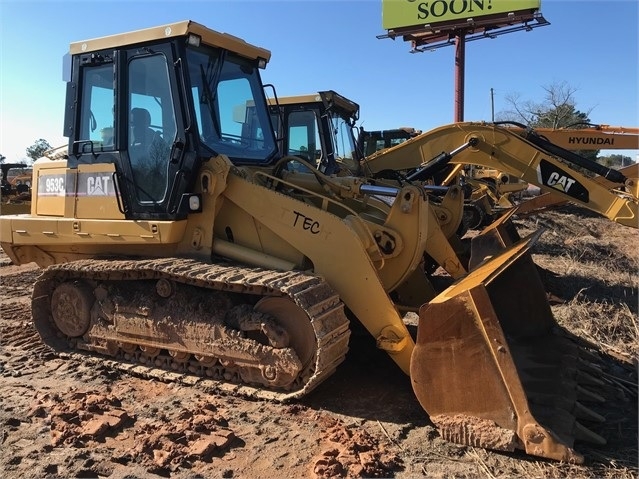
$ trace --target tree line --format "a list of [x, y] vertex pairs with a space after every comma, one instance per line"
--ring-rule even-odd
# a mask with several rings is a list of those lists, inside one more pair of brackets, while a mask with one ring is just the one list
[[[520, 93], [509, 93], [504, 98], [509, 107], [498, 114], [498, 121], [512, 121], [523, 124], [530, 128], [550, 128], [554, 129], [567, 128], [587, 128], [592, 124], [589, 116], [593, 109], [584, 112], [577, 109], [575, 96], [577, 89], [565, 82], [556, 82], [542, 87], [545, 93], [541, 102], [523, 99]], [[600, 150], [572, 150], [581, 156], [612, 168], [626, 166], [635, 163], [631, 157], [619, 154], [615, 154], [599, 157]]]

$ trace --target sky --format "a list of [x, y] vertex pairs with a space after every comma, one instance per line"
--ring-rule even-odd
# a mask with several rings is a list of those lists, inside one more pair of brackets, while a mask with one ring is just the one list
[[[27, 160], [26, 149], [42, 138], [55, 147], [68, 143], [62, 135], [66, 83], [62, 80], [62, 59], [72, 42], [190, 19], [215, 30], [229, 33], [272, 52], [271, 60], [262, 74], [263, 82], [275, 85], [278, 96], [307, 94], [332, 89], [360, 104], [360, 124], [369, 131], [409, 126], [425, 131], [454, 122], [454, 46], [421, 53], [411, 53], [411, 44], [400, 39], [376, 38], [387, 33], [382, 26], [382, 0], [208, 0], [175, 2], [162, 0], [126, 1], [0, 0], [0, 152], [8, 162]], [[591, 122], [639, 128], [639, 32], [639, 0], [541, 0], [541, 13], [551, 25], [547, 26], [466, 43], [464, 121], [491, 121], [493, 110], [496, 116], [510, 108], [505, 97], [515, 94], [523, 100], [543, 102], [545, 87], [564, 82], [574, 89], [577, 110], [588, 112]], [[623, 154], [639, 160], [636, 150], [603, 150], [602, 154]]]

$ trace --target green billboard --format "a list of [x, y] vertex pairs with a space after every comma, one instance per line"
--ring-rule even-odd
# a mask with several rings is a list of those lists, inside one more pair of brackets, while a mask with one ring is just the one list
[[487, 16], [506, 18], [509, 12], [518, 12], [526, 10], [535, 10], [540, 8], [541, 0], [382, 0], [382, 27], [387, 30], [428, 25], [433, 26], [439, 24]]

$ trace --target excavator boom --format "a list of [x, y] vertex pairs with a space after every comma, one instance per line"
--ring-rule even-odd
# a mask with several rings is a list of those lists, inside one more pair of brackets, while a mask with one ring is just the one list
[[[639, 128], [633, 127], [614, 126], [606, 125], [592, 125], [588, 124], [587, 127], [578, 128], [574, 127], [560, 128], [548, 128], [538, 127], [534, 129], [536, 133], [556, 145], [568, 150], [606, 150], [610, 149], [633, 150], [639, 149]], [[514, 127], [509, 127], [521, 134], [524, 133], [525, 129]]]
[[[500, 170], [551, 193], [558, 198], [581, 205], [618, 223], [638, 228], [638, 181], [636, 177], [628, 177], [620, 172], [582, 158], [536, 135], [523, 136], [511, 129], [490, 124], [469, 122], [453, 124], [437, 128], [390, 149], [381, 151], [366, 158], [364, 167], [374, 173], [393, 165], [396, 170], [427, 171], [440, 156], [472, 141], [476, 143], [453, 156], [445, 163], [456, 164], [471, 164]], [[581, 173], [568, 165], [566, 161], [588, 168], [606, 179], [606, 185]]]
[[[610, 150], [614, 149], [625, 150], [633, 149], [639, 151], [639, 128], [618, 126], [585, 124], [572, 127], [560, 128], [535, 128], [535, 134], [559, 147], [569, 150], [598, 150], [603, 149]], [[552, 207], [558, 207], [569, 203], [569, 201], [558, 197], [550, 192], [545, 192], [538, 196], [527, 200], [517, 205], [516, 212], [518, 216], [537, 213]], [[639, 173], [636, 163], [617, 169], [627, 178], [639, 178]], [[618, 183], [614, 183], [604, 176], [598, 175], [593, 180], [610, 190], [618, 187]], [[528, 134], [528, 129], [508, 126], [522, 136]]]

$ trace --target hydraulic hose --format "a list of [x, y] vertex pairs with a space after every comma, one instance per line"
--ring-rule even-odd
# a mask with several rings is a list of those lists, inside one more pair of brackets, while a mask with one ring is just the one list
[[586, 169], [603, 177], [615, 183], [624, 184], [627, 179], [627, 177], [618, 171], [607, 167], [596, 162], [583, 157], [577, 154], [552, 143], [535, 132], [534, 129], [529, 128], [522, 124], [511, 122], [500, 122], [495, 125], [509, 123], [521, 128], [525, 131], [524, 138], [538, 147], [550, 153], [571, 163]]

